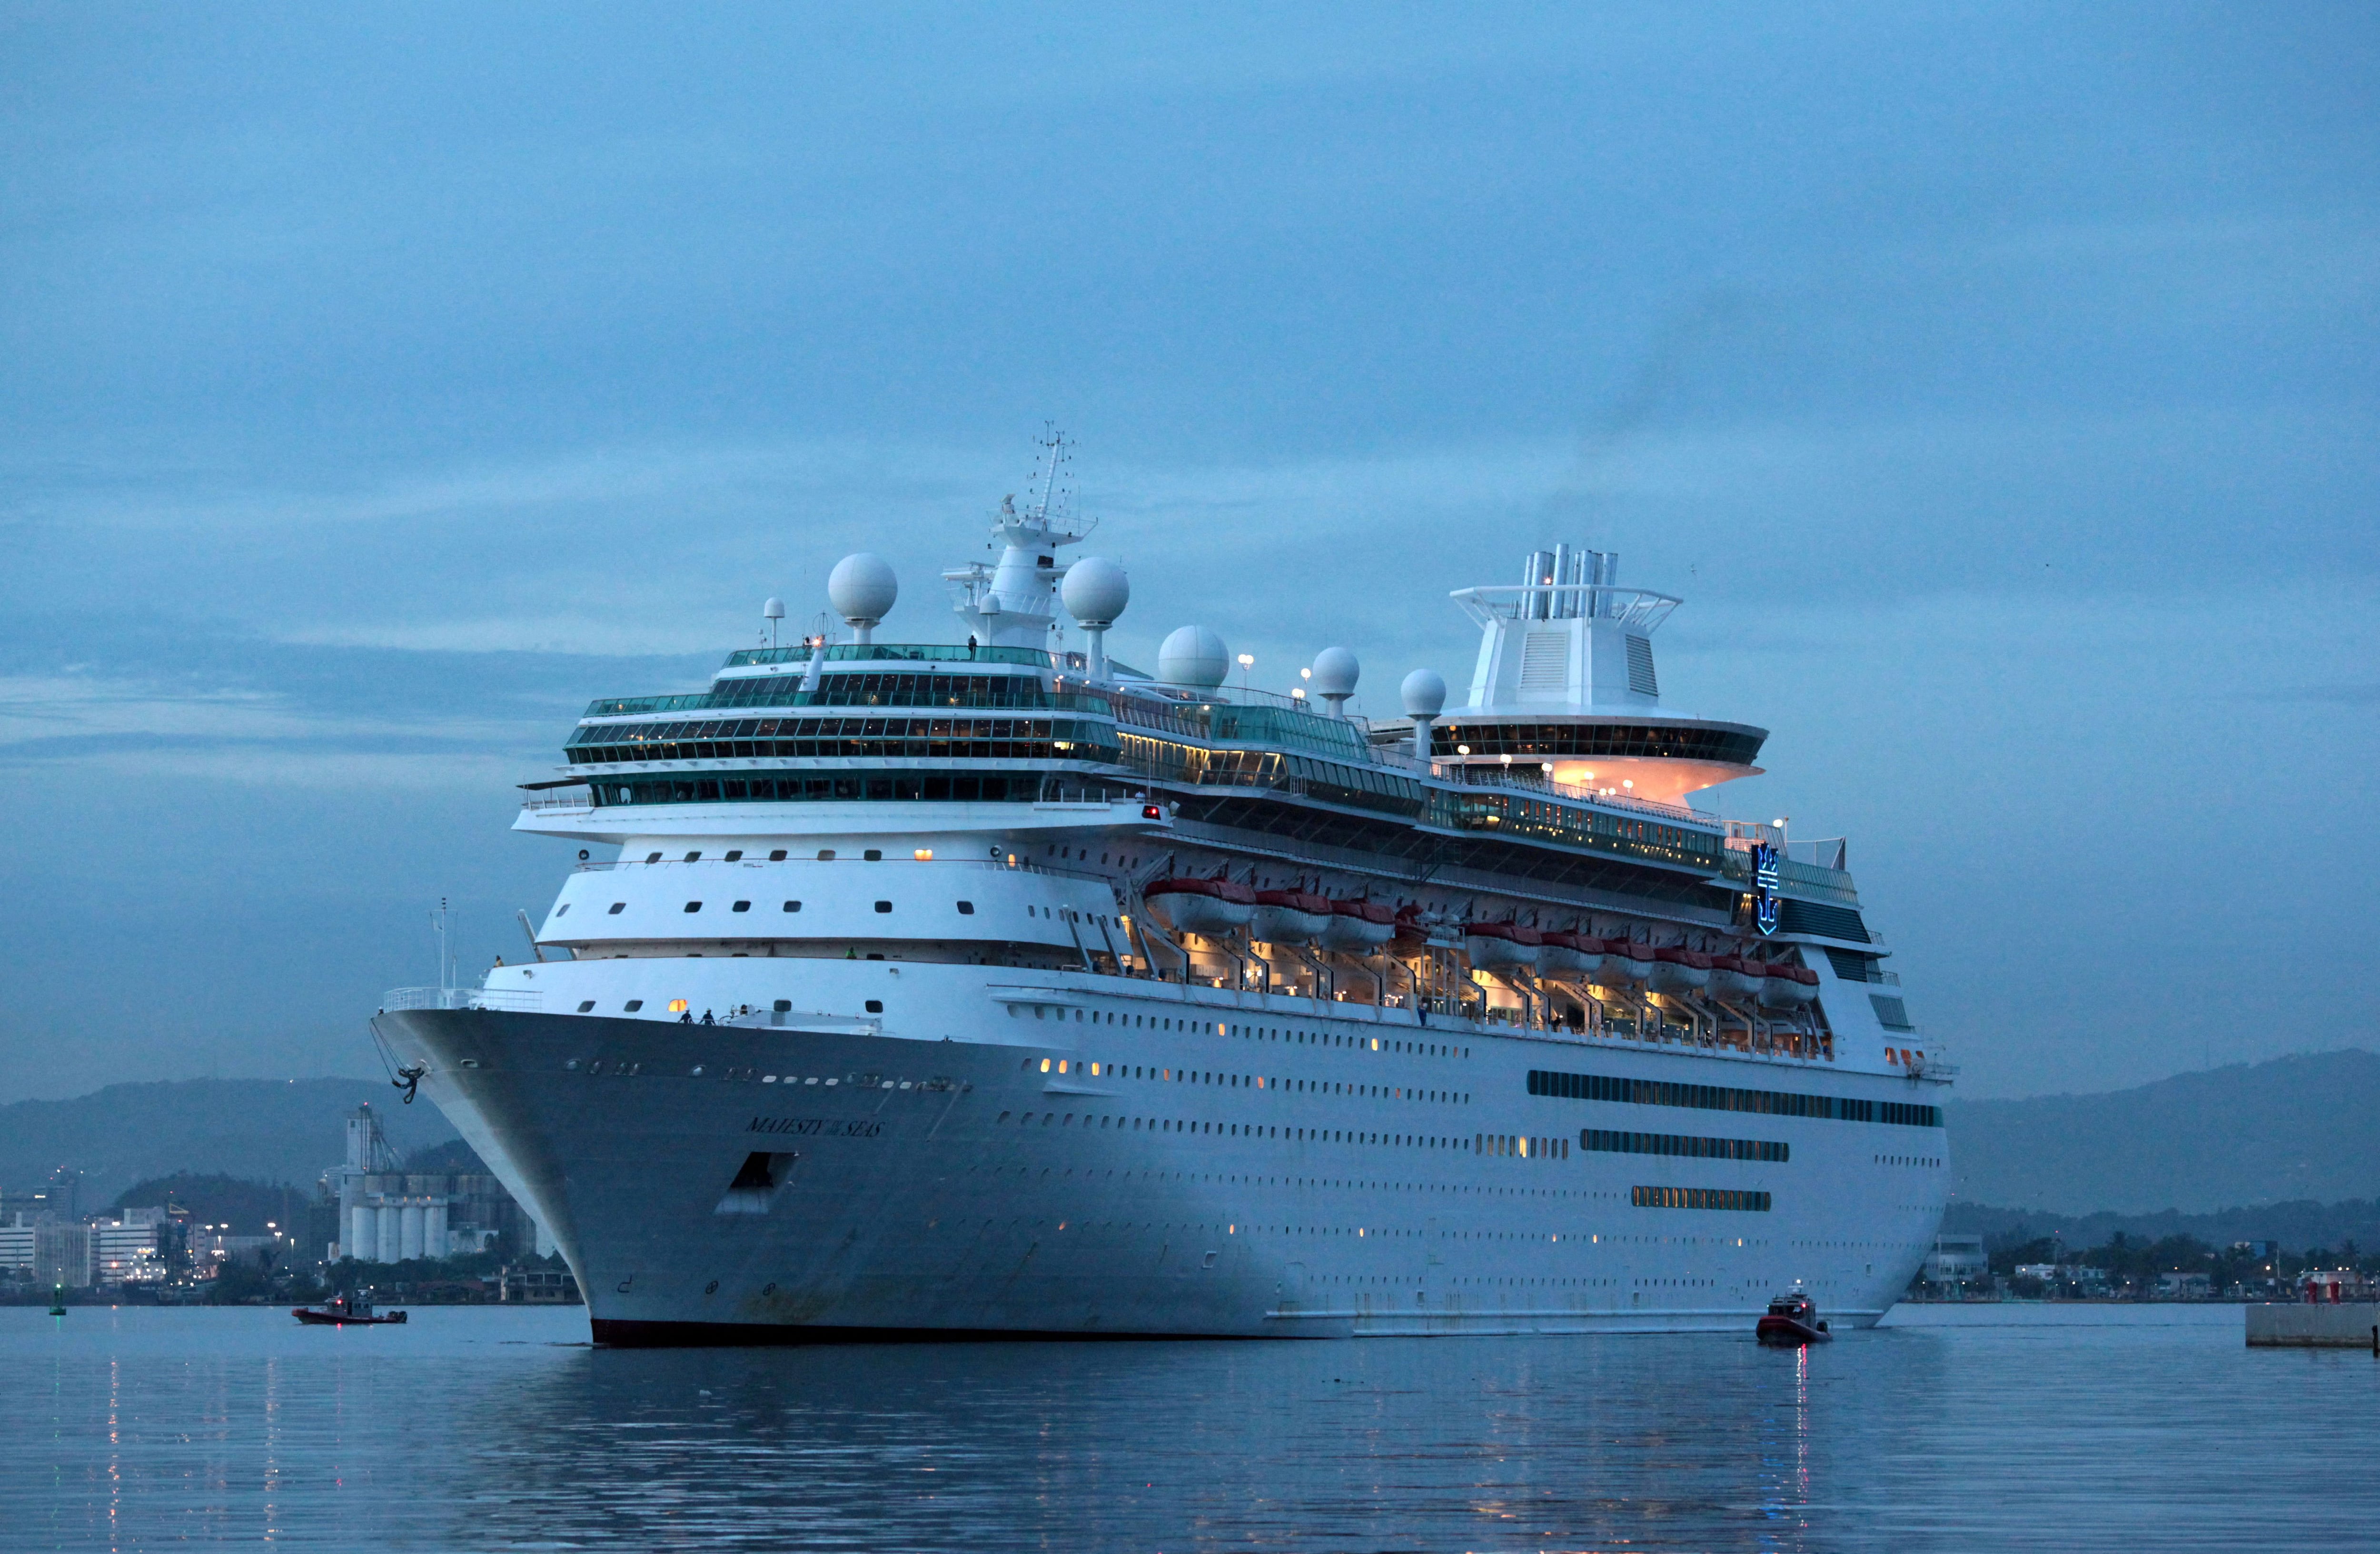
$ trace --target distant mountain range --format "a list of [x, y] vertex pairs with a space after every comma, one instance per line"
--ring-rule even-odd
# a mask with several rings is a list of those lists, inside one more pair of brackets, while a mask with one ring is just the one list
[[[2259, 1205], [2330, 1204], [2380, 1196], [2380, 1053], [2350, 1049], [2186, 1074], [2126, 1091], [1946, 1104], [1957, 1200], [1963, 1205], [2062, 1216], [2197, 1214]], [[371, 1102], [400, 1157], [457, 1138], [432, 1103], [401, 1106], [386, 1084], [346, 1079], [290, 1080], [198, 1080], [117, 1085], [75, 1099], [0, 1105], [0, 1188], [34, 1188], [63, 1164], [85, 1172], [79, 1202], [89, 1210], [109, 1203], [137, 1181], [180, 1172], [213, 1173], [307, 1187], [344, 1153], [344, 1116], [359, 1102]]]
[[383, 1131], [399, 1156], [458, 1137], [436, 1107], [426, 1100], [405, 1107], [390, 1085], [372, 1081], [321, 1078], [288, 1081], [210, 1079], [121, 1084], [67, 1100], [28, 1100], [0, 1107], [0, 1186], [13, 1191], [39, 1187], [62, 1165], [83, 1172], [78, 1202], [84, 1212], [97, 1211], [139, 1181], [183, 1172], [213, 1173], [310, 1189], [324, 1169], [345, 1159], [345, 1118], [358, 1103], [369, 1102], [383, 1118]]
[[2238, 1207], [2303, 1200], [2329, 1203], [2380, 1196], [2380, 1052], [2348, 1049], [2180, 1074], [2132, 1089], [2098, 1094], [2046, 1096], [2016, 1100], [1953, 1101], [1945, 1106], [1956, 1197], [1967, 1203], [2075, 1216], [2108, 1211], [2121, 1214], [2204, 1213]]

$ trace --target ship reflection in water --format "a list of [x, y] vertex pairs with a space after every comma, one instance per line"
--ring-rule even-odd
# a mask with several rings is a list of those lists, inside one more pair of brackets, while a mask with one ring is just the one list
[[0, 1309], [0, 1357], [20, 1397], [0, 1420], [0, 1476], [13, 1549], [77, 1549], [269, 1540], [298, 1549], [702, 1548], [1421, 1548], [1961, 1549], [2023, 1546], [2222, 1550], [2366, 1547], [2380, 1494], [2361, 1434], [2297, 1427], [2369, 1405], [2373, 1363], [2362, 1354], [2247, 1351], [2235, 1306], [2130, 1307], [2128, 1326], [1885, 1329], [1790, 1353], [1714, 1337], [1387, 1340], [1369, 1344], [1171, 1342], [962, 1344], [771, 1350], [593, 1351], [583, 1346], [584, 1313], [424, 1308], [407, 1327], [301, 1333], [283, 1311], [89, 1310], [60, 1325], [33, 1308]]

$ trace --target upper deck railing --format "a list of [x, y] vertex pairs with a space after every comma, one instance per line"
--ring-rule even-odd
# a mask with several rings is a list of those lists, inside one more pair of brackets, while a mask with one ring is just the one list
[[[1045, 650], [1017, 647], [933, 644], [832, 644], [824, 650], [823, 658], [826, 662], [965, 662], [1010, 664], [1049, 669], [1062, 667], [1058, 656]], [[815, 650], [802, 643], [775, 648], [741, 650], [730, 653], [723, 667], [733, 668], [808, 661]]]

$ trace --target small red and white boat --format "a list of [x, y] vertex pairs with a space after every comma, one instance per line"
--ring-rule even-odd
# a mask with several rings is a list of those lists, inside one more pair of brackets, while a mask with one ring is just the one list
[[1655, 950], [1650, 984], [1654, 991], [1668, 993], [1694, 993], [1706, 989], [1710, 983], [1712, 957], [1706, 953], [1678, 946], [1666, 946]]
[[1542, 930], [1537, 966], [1547, 975], [1560, 978], [1580, 978], [1593, 976], [1600, 966], [1603, 951], [1602, 941], [1562, 930]]
[[1605, 985], [1618, 987], [1643, 984], [1649, 980], [1656, 964], [1655, 952], [1650, 944], [1621, 939], [1607, 939], [1602, 941], [1603, 951], [1597, 980]]
[[1766, 964], [1732, 955], [1720, 955], [1712, 958], [1709, 991], [1714, 998], [1729, 1002], [1757, 1000], [1766, 983]]
[[1776, 962], [1767, 963], [1759, 1002], [1771, 1009], [1789, 1010], [1805, 1007], [1816, 998], [1819, 980], [1817, 974], [1808, 967]]
[[1330, 903], [1331, 917], [1322, 931], [1321, 946], [1333, 951], [1370, 952], [1389, 943], [1396, 935], [1396, 910], [1385, 904], [1359, 900], [1335, 900]]
[[1250, 924], [1250, 937], [1261, 942], [1297, 944], [1312, 943], [1320, 937], [1330, 921], [1330, 903], [1328, 897], [1297, 890], [1264, 890], [1255, 892], [1256, 906]]
[[1464, 950], [1475, 967], [1488, 969], [1503, 966], [1524, 967], [1536, 965], [1542, 937], [1538, 930], [1511, 923], [1490, 923], [1472, 922], [1464, 925]]
[[1257, 893], [1251, 887], [1225, 879], [1174, 878], [1156, 881], [1143, 889], [1143, 898], [1152, 906], [1163, 911], [1178, 931], [1209, 935], [1224, 935], [1249, 925], [1256, 914]]
[[1832, 1340], [1826, 1322], [1818, 1317], [1815, 1303], [1806, 1293], [1796, 1290], [1771, 1300], [1767, 1313], [1758, 1319], [1755, 1334], [1760, 1343], [1797, 1347]]

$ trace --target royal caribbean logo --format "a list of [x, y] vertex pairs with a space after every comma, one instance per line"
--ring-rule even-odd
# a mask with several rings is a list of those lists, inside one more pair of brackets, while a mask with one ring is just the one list
[[1759, 842], [1752, 850], [1755, 889], [1754, 892], [1754, 915], [1758, 930], [1765, 936], [1774, 934], [1779, 925], [1779, 892], [1780, 882], [1778, 849], [1772, 844]]

